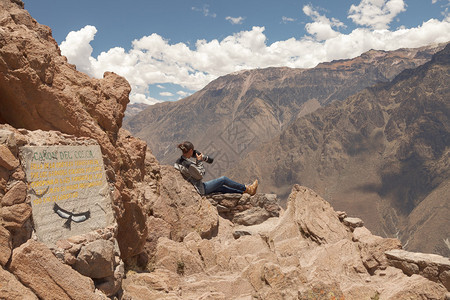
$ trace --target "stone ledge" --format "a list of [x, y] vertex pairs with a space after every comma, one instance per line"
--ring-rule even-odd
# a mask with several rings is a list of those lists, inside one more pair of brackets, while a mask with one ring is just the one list
[[345, 217], [342, 221], [343, 224], [352, 229], [352, 232], [355, 228], [364, 226], [364, 222], [359, 218], [351, 217]]
[[272, 217], [278, 217], [280, 214], [281, 208], [278, 203], [277, 194], [258, 194], [251, 196], [248, 194], [240, 194], [228, 193], [226, 194], [213, 194], [204, 196], [211, 204], [217, 207], [220, 216], [229, 220], [236, 224], [249, 226], [259, 224]]
[[439, 255], [434, 254], [416, 253], [403, 250], [391, 250], [385, 252], [390, 264], [395, 267], [401, 269], [406, 275], [410, 276], [414, 274], [420, 275], [432, 281], [440, 283], [444, 285], [449, 292], [450, 290], [450, 259]]

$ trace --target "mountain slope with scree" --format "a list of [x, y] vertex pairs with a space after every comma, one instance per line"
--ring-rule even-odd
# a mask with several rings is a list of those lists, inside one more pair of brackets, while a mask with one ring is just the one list
[[[415, 251], [432, 252], [448, 256], [450, 252], [448, 245], [450, 217], [448, 190], [449, 182], [449, 147], [450, 143], [449, 120], [449, 60], [450, 44], [445, 49], [434, 55], [431, 61], [415, 69], [405, 70], [391, 82], [377, 85], [350, 97], [346, 101], [334, 103], [307, 116], [299, 118], [280, 135], [249, 155], [233, 170], [228, 175], [239, 180], [251, 175], [260, 178], [262, 191], [278, 193], [283, 198], [287, 196], [291, 185], [297, 182], [315, 189], [337, 208], [359, 215], [366, 221], [367, 227], [382, 236], [398, 236], [406, 247]], [[267, 153], [277, 153], [280, 155], [267, 155]]]
[[208, 178], [217, 177], [232, 167], [247, 153], [276, 136], [294, 120], [336, 100], [341, 101], [367, 87], [379, 82], [388, 82], [403, 70], [416, 67], [428, 61], [435, 52], [442, 49], [443, 45], [433, 45], [415, 49], [401, 49], [393, 51], [369, 51], [356, 58], [323, 63], [310, 69], [274, 68], [241, 71], [218, 78], [196, 93], [180, 101], [160, 103], [149, 107], [124, 123], [124, 127], [147, 142], [160, 162], [171, 164], [179, 154], [176, 145], [185, 140], [190, 140], [199, 150], [217, 158], [216, 163], [208, 167]]

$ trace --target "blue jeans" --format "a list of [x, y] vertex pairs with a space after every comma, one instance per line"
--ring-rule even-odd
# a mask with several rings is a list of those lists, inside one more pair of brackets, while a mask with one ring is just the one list
[[205, 188], [205, 194], [218, 193], [238, 193], [242, 194], [246, 189], [245, 185], [236, 182], [224, 176], [211, 180], [203, 183]]

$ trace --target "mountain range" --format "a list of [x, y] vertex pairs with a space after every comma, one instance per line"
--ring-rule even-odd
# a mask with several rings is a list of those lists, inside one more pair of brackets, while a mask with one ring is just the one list
[[[203, 152], [215, 156], [215, 162], [206, 168], [210, 179], [225, 174], [243, 183], [255, 178], [260, 180], [261, 191], [278, 194], [281, 199], [286, 200], [292, 184], [297, 183], [314, 188], [338, 209], [363, 217], [368, 227], [377, 234], [388, 237], [399, 237], [405, 246], [417, 251], [438, 253], [448, 255], [450, 250], [445, 242], [448, 238], [448, 171], [448, 70], [436, 62], [444, 60], [447, 49], [431, 61], [433, 54], [446, 46], [441, 44], [414, 49], [401, 49], [394, 51], [369, 51], [356, 58], [320, 64], [312, 69], [273, 68], [243, 71], [218, 78], [200, 91], [178, 102], [163, 103], [151, 106], [124, 122], [124, 126], [137, 136], [143, 138], [150, 145], [155, 155], [162, 163], [171, 164], [179, 154], [176, 144], [188, 139]], [[431, 68], [434, 74], [425, 73]]]
[[297, 119], [278, 136], [245, 157], [228, 175], [238, 180], [244, 180], [250, 176], [259, 177], [263, 190], [286, 195], [291, 184], [299, 183], [319, 191], [335, 208], [344, 210], [351, 214], [362, 216], [369, 228], [380, 235], [400, 238], [405, 248], [416, 251], [439, 253], [448, 256], [450, 252], [448, 245], [450, 217], [450, 173], [449, 164], [450, 126], [449, 77], [450, 43], [445, 49], [434, 55], [431, 61], [417, 68], [403, 71], [391, 81], [368, 88], [342, 102], [336, 102], [309, 115]]
[[128, 104], [125, 112], [124, 119], [125, 120], [129, 119], [135, 116], [149, 106], [149, 105], [142, 103], [132, 103]]
[[388, 82], [403, 70], [416, 67], [428, 61], [435, 52], [442, 48], [443, 44], [413, 49], [401, 49], [389, 52], [372, 50], [352, 59], [323, 63], [311, 69], [271, 68], [241, 71], [221, 77], [213, 81], [200, 91], [186, 98], [176, 102], [167, 102], [151, 106], [124, 122], [124, 127], [147, 142], [161, 163], [171, 164], [179, 154], [176, 144], [188, 139], [203, 152], [216, 158], [215, 163], [208, 168], [209, 178], [217, 177], [232, 167], [246, 154], [279, 134], [294, 120], [336, 100], [341, 101], [367, 87], [379, 82]]

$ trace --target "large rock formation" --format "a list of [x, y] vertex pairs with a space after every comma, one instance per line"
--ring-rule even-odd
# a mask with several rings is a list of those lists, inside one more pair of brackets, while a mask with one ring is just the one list
[[[115, 295], [120, 289], [124, 270], [122, 260], [137, 254], [143, 250], [148, 231], [142, 204], [138, 203], [142, 192], [133, 186], [143, 181], [146, 168], [154, 160], [145, 143], [133, 137], [124, 130], [120, 129], [130, 90], [130, 86], [124, 78], [112, 73], [105, 73], [103, 80], [93, 79], [77, 70], [62, 56], [49, 28], [39, 24], [24, 9], [23, 1], [1, 0], [0, 6], [0, 123], [10, 125], [0, 125], [0, 234], [1, 248], [0, 263], [9, 271], [14, 272], [24, 285], [40, 297], [45, 299], [56, 293], [66, 297], [92, 299], [99, 295]], [[41, 244], [30, 244], [29, 240], [33, 234], [32, 211], [28, 194], [32, 191], [29, 186], [18, 154], [23, 145], [69, 145], [77, 140], [90, 139], [100, 146], [113, 201], [118, 227], [107, 228], [71, 239], [58, 241], [54, 248], [45, 250]], [[41, 268], [41, 272], [54, 274], [47, 280], [54, 283], [47, 288], [39, 283], [39, 278], [29, 279], [27, 274], [35, 268]], [[14, 299], [14, 289], [19, 286], [5, 275], [0, 298]], [[38, 251], [43, 250], [48, 260], [42, 260], [41, 266], [26, 257], [28, 251]], [[114, 249], [105, 254], [94, 243], [106, 243]], [[91, 263], [105, 271], [98, 275], [84, 265]], [[69, 286], [64, 282], [74, 278], [73, 292], [68, 292]], [[19, 256], [24, 246], [25, 256]], [[52, 259], [49, 253], [59, 258]], [[24, 295], [29, 294], [24, 287]], [[80, 272], [73, 271], [69, 265]], [[91, 276], [94, 280], [80, 274]], [[58, 287], [65, 291], [58, 292]]]
[[404, 71], [391, 82], [366, 89], [342, 102], [337, 102], [304, 117], [299, 118], [278, 137], [250, 154], [228, 176], [241, 180], [253, 175], [260, 179], [261, 191], [276, 193], [285, 199], [293, 183], [300, 183], [315, 189], [336, 208], [361, 217], [369, 229], [382, 236], [398, 236], [409, 251], [433, 252], [449, 257], [450, 249], [445, 242], [449, 237], [450, 210], [448, 198], [450, 183], [450, 175], [448, 166], [450, 141], [448, 100], [450, 96], [448, 81], [450, 44], [445, 49], [434, 55], [431, 61], [415, 69]]
[[[139, 191], [134, 188], [134, 184], [143, 180], [147, 147], [145, 143], [136, 139], [120, 128], [127, 104], [130, 87], [125, 79], [113, 73], [105, 73], [103, 80], [94, 79], [76, 70], [74, 66], [67, 63], [67, 59], [61, 55], [57, 44], [52, 37], [50, 27], [38, 24], [23, 8], [23, 2], [3, 0], [0, 3], [0, 95], [0, 122], [9, 124], [16, 128], [25, 128], [31, 130], [56, 130], [70, 135], [91, 137], [99, 143], [103, 154], [109, 180], [114, 183], [114, 200], [119, 226], [119, 241], [122, 257], [126, 258], [140, 252], [145, 240], [146, 228], [142, 211], [138, 209], [125, 211], [125, 208], [135, 206]], [[133, 247], [125, 246], [122, 240], [132, 236], [136, 242]], [[26, 210], [24, 206], [21, 215], [26, 216]], [[7, 151], [2, 148], [1, 153], [7, 156]], [[131, 230], [121, 230], [128, 225]], [[9, 170], [14, 166], [3, 166]], [[21, 222], [17, 217], [14, 221]]]
[[[233, 166], [250, 151], [269, 141], [296, 119], [336, 100], [341, 101], [365, 88], [377, 83], [390, 81], [403, 70], [416, 67], [430, 60], [431, 55], [444, 47], [435, 45], [416, 49], [401, 49], [389, 52], [371, 50], [356, 58], [323, 63], [311, 69], [272, 68], [242, 71], [218, 78], [196, 93], [180, 101], [160, 103], [149, 107], [124, 123], [125, 127], [138, 137], [146, 141], [155, 155], [162, 163], [171, 164], [179, 154], [176, 145], [184, 140], [190, 140], [199, 150], [212, 155], [216, 158], [215, 164], [208, 166], [207, 176], [218, 177]], [[276, 152], [270, 150], [270, 155], [277, 156]]]
[[69, 266], [61, 263], [46, 246], [32, 240], [30, 240], [15, 250], [11, 260], [10, 271], [19, 278], [20, 281], [32, 290], [39, 298], [44, 299], [101, 299], [99, 294], [95, 297], [95, 289], [93, 281], [89, 278], [82, 275], [74, 270]]
[[204, 238], [210, 238], [217, 229], [218, 219], [217, 210], [205, 199], [196, 193], [192, 185], [186, 184], [186, 180], [180, 175], [179, 171], [175, 170], [172, 166], [162, 166], [159, 197], [152, 201], [148, 201], [152, 215], [167, 222], [171, 229], [171, 238], [177, 241], [181, 240], [192, 231], [196, 231]]
[[[37, 193], [32, 186], [33, 182], [25, 172], [26, 158], [20, 156], [18, 150], [30, 145], [37, 147], [44, 145], [63, 148], [87, 147], [97, 142], [88, 138], [79, 138], [53, 131], [30, 131], [23, 129], [18, 130], [8, 125], [0, 125], [0, 139], [3, 150], [1, 155], [4, 162], [0, 168], [4, 170], [5, 176], [1, 178], [5, 183], [0, 189], [0, 237], [1, 247], [0, 264], [17, 276], [24, 285], [32, 290], [41, 298], [50, 298], [53, 293], [63, 294], [62, 298], [96, 297], [95, 287], [108, 295], [114, 295], [120, 290], [121, 281], [124, 276], [124, 266], [117, 243], [117, 226], [112, 215], [111, 204], [111, 197], [108, 195], [100, 201], [92, 194], [84, 200], [79, 198], [75, 205], [87, 204], [92, 223], [88, 221], [70, 230], [60, 226], [64, 221], [51, 209], [56, 200], [47, 205], [48, 199], [42, 200], [45, 193], [41, 195], [37, 204], [32, 205], [32, 196]], [[47, 190], [56, 188], [60, 184], [48, 182]], [[13, 297], [9, 288], [4, 288], [6, 298]], [[105, 190], [113, 189], [113, 183], [105, 183]], [[108, 223], [98, 222], [105, 215], [110, 217], [102, 219]], [[76, 281], [72, 288], [67, 281]], [[34, 242], [37, 238], [46, 244]], [[42, 282], [44, 274], [50, 277]], [[44, 281], [48, 281], [47, 286], [40, 285]], [[79, 287], [77, 282], [85, 282]], [[68, 176], [59, 179], [72, 179]], [[58, 200], [59, 205], [65, 201]], [[35, 275], [43, 272], [41, 277]], [[82, 295], [78, 290], [83, 288]], [[68, 168], [64, 171], [76, 170]], [[41, 231], [47, 233], [42, 236]], [[54, 191], [48, 193], [55, 195]], [[107, 254], [105, 249], [110, 249]]]

